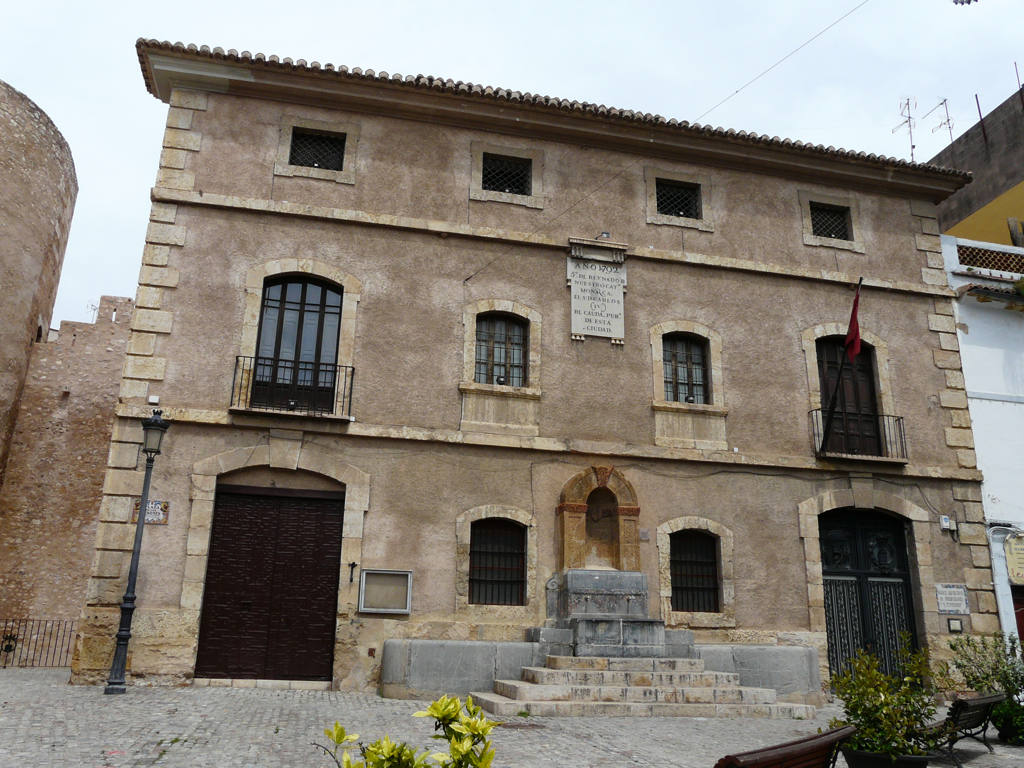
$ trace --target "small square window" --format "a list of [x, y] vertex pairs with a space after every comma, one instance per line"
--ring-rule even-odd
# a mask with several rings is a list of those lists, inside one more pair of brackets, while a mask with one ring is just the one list
[[517, 195], [528, 196], [532, 195], [532, 160], [528, 158], [501, 155], [484, 152], [482, 156], [482, 169], [481, 186], [483, 190], [500, 192]]
[[292, 137], [288, 164], [336, 171], [343, 170], [346, 138], [345, 134], [331, 134], [295, 128], [292, 132]]
[[847, 241], [851, 241], [850, 211], [849, 207], [829, 205], [820, 203], [809, 202], [812, 233], [814, 236]]
[[701, 219], [701, 196], [700, 185], [680, 182], [667, 179], [657, 178], [656, 183], [657, 213], [659, 214], [690, 219]]

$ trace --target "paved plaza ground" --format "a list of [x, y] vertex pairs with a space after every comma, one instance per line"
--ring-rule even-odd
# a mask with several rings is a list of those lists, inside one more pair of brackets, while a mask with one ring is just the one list
[[[371, 694], [250, 689], [130, 687], [124, 696], [104, 696], [100, 686], [67, 686], [68, 670], [0, 669], [0, 768], [30, 767], [115, 768], [150, 765], [159, 768], [273, 768], [277, 766], [319, 768], [330, 764], [309, 743], [323, 740], [322, 729], [336, 720], [368, 741], [387, 733], [394, 739], [433, 749], [431, 720], [410, 717], [426, 703], [383, 699]], [[825, 706], [814, 720], [663, 718], [498, 718], [503, 724], [494, 730], [495, 768], [602, 768], [645, 767], [711, 768], [721, 755], [813, 734], [838, 710]], [[994, 756], [969, 739], [958, 752], [966, 768], [1024, 768], [1024, 749], [996, 745]], [[932, 766], [952, 766], [952, 761], [934, 760]]]

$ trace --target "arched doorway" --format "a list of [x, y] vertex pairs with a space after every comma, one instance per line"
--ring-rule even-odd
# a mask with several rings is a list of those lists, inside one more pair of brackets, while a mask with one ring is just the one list
[[880, 659], [885, 670], [891, 673], [898, 671], [898, 655], [901, 635], [905, 632], [916, 647], [916, 637], [905, 520], [878, 510], [844, 508], [824, 513], [818, 517], [824, 591], [829, 664], [833, 674], [843, 669], [849, 659], [861, 648], [873, 651]]

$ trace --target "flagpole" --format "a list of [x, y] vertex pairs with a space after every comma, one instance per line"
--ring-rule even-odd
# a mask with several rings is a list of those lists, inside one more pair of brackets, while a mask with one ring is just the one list
[[[848, 355], [847, 351], [852, 330], [857, 321], [856, 316], [860, 290], [864, 277], [860, 277], [857, 285], [854, 308], [851, 317], [841, 359], [835, 386], [826, 416], [819, 452], [824, 454], [833, 424], [840, 389], [842, 382], [842, 376]], [[859, 326], [857, 332], [857, 338], [859, 342]]]

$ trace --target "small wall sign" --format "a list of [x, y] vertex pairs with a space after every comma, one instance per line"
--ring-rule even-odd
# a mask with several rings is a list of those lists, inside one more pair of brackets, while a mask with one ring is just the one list
[[412, 572], [382, 569], [363, 569], [360, 573], [359, 611], [367, 613], [379, 613], [410, 614], [411, 608]]
[[969, 615], [967, 587], [963, 584], [942, 583], [935, 585], [939, 614]]
[[1024, 585], [1024, 534], [1020, 533], [1014, 533], [1007, 536], [1004, 542], [1004, 548], [1009, 582], [1014, 585]]
[[[167, 525], [169, 520], [169, 501], [163, 501], [150, 499], [148, 500], [145, 520], [145, 524]], [[141, 499], [134, 499], [132, 518], [131, 522], [135, 523], [138, 521]]]

